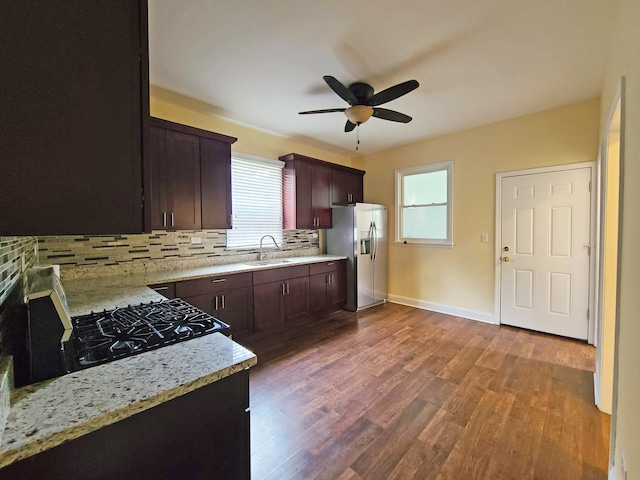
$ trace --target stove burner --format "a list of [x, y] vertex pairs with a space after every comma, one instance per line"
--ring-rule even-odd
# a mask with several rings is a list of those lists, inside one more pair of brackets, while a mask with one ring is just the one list
[[78, 369], [117, 359], [199, 336], [219, 331], [228, 335], [229, 327], [215, 318], [180, 299], [165, 301], [122, 308], [107, 312], [95, 313], [73, 318], [74, 336], [73, 344], [75, 349]]

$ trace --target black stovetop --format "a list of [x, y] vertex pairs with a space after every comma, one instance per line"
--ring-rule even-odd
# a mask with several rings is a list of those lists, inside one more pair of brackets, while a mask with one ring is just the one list
[[154, 349], [215, 332], [220, 332], [226, 335], [230, 334], [230, 327], [216, 318], [180, 299], [173, 299], [160, 302], [145, 304], [85, 315], [73, 318], [73, 352], [71, 361], [74, 369], [80, 369]]

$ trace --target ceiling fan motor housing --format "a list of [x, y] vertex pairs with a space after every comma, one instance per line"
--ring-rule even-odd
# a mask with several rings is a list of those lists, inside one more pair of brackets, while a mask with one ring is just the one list
[[357, 104], [366, 104], [367, 100], [375, 93], [373, 87], [368, 84], [360, 82], [357, 82], [350, 85], [348, 89], [355, 97], [357, 101]]

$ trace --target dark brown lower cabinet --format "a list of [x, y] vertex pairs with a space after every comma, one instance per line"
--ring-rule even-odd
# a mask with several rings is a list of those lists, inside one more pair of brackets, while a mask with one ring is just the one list
[[245, 370], [115, 423], [0, 469], [0, 480], [20, 480], [47, 479], [65, 480], [162, 479], [239, 479], [250, 479], [249, 371]]
[[309, 309], [309, 265], [299, 265], [295, 266], [257, 271], [253, 274], [254, 289], [254, 327], [256, 333], [270, 333], [280, 331], [287, 326], [303, 323], [308, 319]]
[[346, 283], [345, 261], [329, 261], [310, 265], [310, 313], [313, 315], [319, 315], [331, 313], [342, 309], [346, 299]]
[[177, 296], [207, 313], [212, 315], [231, 326], [232, 335], [236, 340], [253, 332], [253, 300], [252, 273], [239, 273], [235, 274], [176, 282], [175, 292]]

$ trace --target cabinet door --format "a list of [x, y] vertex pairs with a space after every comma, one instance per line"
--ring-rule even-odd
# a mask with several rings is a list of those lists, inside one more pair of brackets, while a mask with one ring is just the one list
[[343, 267], [342, 270], [331, 272], [330, 282], [327, 286], [327, 308], [329, 312], [337, 311], [343, 309], [344, 305], [346, 302], [346, 273]]
[[333, 169], [332, 174], [332, 203], [335, 205], [343, 205], [363, 202], [363, 175], [355, 172], [351, 172], [339, 169]]
[[0, 147], [2, 182], [0, 217], [0, 236], [139, 233], [143, 232], [142, 189], [142, 169], [147, 140], [144, 126], [148, 121], [148, 55], [146, 31], [147, 19], [146, 1], [118, 0], [103, 2], [68, 0], [35, 3], [2, 2], [0, 22], [3, 75], [0, 81], [0, 124], [2, 128]]
[[349, 203], [348, 178], [350, 174], [344, 170], [334, 169], [332, 172], [332, 204], [337, 205], [345, 205]]
[[231, 222], [232, 207], [231, 200], [231, 144], [208, 139], [200, 138], [202, 213], [202, 229], [228, 229], [232, 227]]
[[180, 230], [201, 229], [201, 202], [199, 138], [195, 136], [173, 131], [167, 129], [165, 142], [168, 169], [169, 228]]
[[232, 333], [236, 338], [253, 332], [253, 288], [248, 287], [221, 292], [218, 296], [218, 303], [217, 318], [230, 325]]
[[363, 191], [363, 175], [356, 173], [347, 173], [346, 179], [347, 183], [348, 203], [360, 203], [364, 202]]
[[283, 307], [283, 288], [284, 282], [274, 282], [258, 285], [254, 285], [253, 289], [254, 301], [254, 329], [256, 333], [263, 333], [271, 331], [278, 331], [284, 326]]
[[182, 299], [187, 302], [205, 312], [211, 315], [216, 316], [215, 307], [215, 294], [202, 294], [204, 295], [199, 295], [187, 297], [183, 297]]
[[332, 228], [331, 193], [331, 169], [327, 167], [315, 165], [313, 167], [312, 200], [314, 216], [316, 220], [315, 225], [316, 228]]
[[288, 280], [285, 282], [284, 309], [284, 321], [289, 324], [293, 324], [304, 323], [307, 319], [309, 312], [309, 277], [302, 277]]
[[329, 274], [322, 273], [322, 274], [311, 275], [309, 278], [309, 309], [311, 314], [320, 313], [326, 309], [327, 305], [327, 293]]
[[150, 199], [148, 204], [151, 210], [151, 229], [166, 229], [168, 216], [167, 183], [167, 170], [165, 140], [165, 130], [157, 127], [150, 127], [150, 175], [151, 179], [149, 189], [147, 196]]
[[293, 228], [315, 228], [315, 220], [312, 189], [313, 181], [313, 169], [311, 165], [307, 163], [296, 161], [295, 166], [296, 198], [296, 226]]

